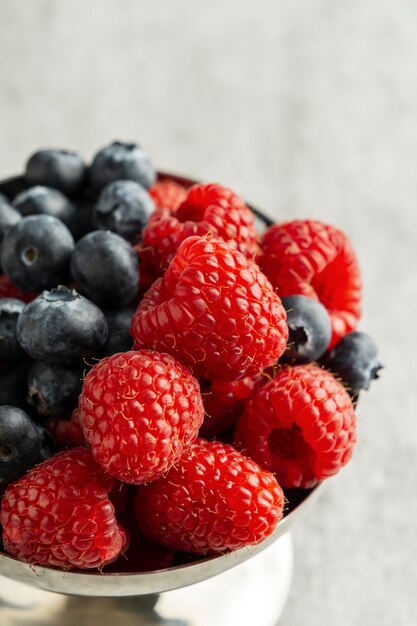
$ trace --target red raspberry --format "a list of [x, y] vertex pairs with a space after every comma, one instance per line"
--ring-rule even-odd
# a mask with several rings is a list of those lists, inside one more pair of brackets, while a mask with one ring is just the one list
[[38, 293], [31, 293], [25, 292], [20, 289], [13, 284], [6, 275], [0, 275], [0, 298], [15, 298], [24, 302], [27, 303], [31, 301], [37, 297]]
[[235, 440], [239, 448], [249, 455], [264, 468], [274, 472], [281, 484], [286, 488], [297, 487], [308, 488], [314, 486], [318, 481], [336, 473], [351, 457], [356, 438], [356, 418], [352, 403], [344, 387], [328, 372], [312, 364], [284, 368], [278, 371], [275, 378], [254, 393], [238, 422]]
[[79, 401], [80, 417], [86, 439], [91, 446], [94, 458], [109, 474], [124, 482], [136, 484], [153, 480], [167, 471], [196, 438], [204, 415], [199, 385], [188, 369], [169, 355], [145, 351], [120, 353], [104, 359], [94, 366], [86, 376]]
[[278, 296], [274, 292], [269, 282], [256, 265], [228, 243], [207, 237], [190, 237], [181, 244], [175, 257], [163, 278], [157, 280], [142, 300], [132, 320], [131, 331], [137, 349], [144, 347], [169, 352], [179, 360], [189, 365], [195, 375], [211, 379], [233, 380], [241, 377], [255, 375], [264, 368], [274, 363], [284, 351], [288, 335], [285, 311]]
[[282, 490], [272, 474], [263, 470], [253, 461], [243, 456], [230, 445], [198, 439], [164, 478], [138, 488], [136, 500], [136, 515], [139, 526], [148, 537], [174, 549], [201, 554], [207, 554], [237, 549], [247, 545], [259, 543], [272, 533], [283, 514], [284, 498]]
[[163, 274], [174, 256], [181, 242], [190, 236], [210, 234], [229, 243], [250, 258], [254, 257], [259, 251], [258, 243], [254, 225], [253, 214], [240, 197], [232, 191], [217, 184], [197, 184], [190, 188], [184, 202], [177, 208], [173, 209], [166, 207], [154, 211], [142, 233], [142, 264], [148, 274], [147, 268], [152, 267], [157, 276]]
[[79, 409], [75, 408], [72, 414], [71, 419], [67, 419], [51, 417], [47, 419], [45, 426], [54, 438], [57, 444], [61, 448], [68, 448], [86, 445], [86, 443], [82, 427], [80, 423], [79, 414]]
[[37, 466], [7, 488], [1, 503], [0, 522], [3, 528], [3, 538], [4, 548], [19, 559], [37, 564], [71, 569], [75, 567], [83, 569], [101, 567], [117, 558], [126, 545], [126, 533], [119, 525], [114, 514], [114, 508], [108, 497], [113, 482], [94, 461], [90, 451], [86, 448], [75, 448], [60, 453]]
[[182, 185], [171, 179], [160, 179], [148, 190], [154, 202], [157, 209], [167, 209], [171, 211], [175, 211], [185, 199], [187, 195], [187, 189]]
[[205, 387], [202, 393], [205, 415], [204, 420], [199, 432], [199, 435], [205, 438], [211, 438], [233, 427], [242, 411], [244, 406], [244, 401], [250, 397], [256, 388], [265, 381], [263, 374], [257, 374], [256, 376], [246, 377], [236, 381], [221, 381], [217, 380], [209, 381], [204, 381]]
[[134, 306], [140, 302], [146, 292], [160, 275], [159, 267], [154, 267], [152, 256], [148, 252], [144, 253], [142, 243], [138, 243], [133, 246], [133, 248], [138, 257], [139, 263], [139, 287], [137, 295], [131, 304]]
[[117, 561], [106, 567], [105, 572], [128, 573], [147, 572], [164, 569], [173, 566], [175, 555], [174, 551], [150, 539], [141, 533], [135, 524], [135, 528], [131, 530], [129, 546], [128, 548]]
[[332, 336], [329, 349], [347, 333], [355, 328], [360, 317], [361, 281], [359, 266], [353, 249], [345, 234], [332, 226], [313, 220], [296, 220], [270, 227], [264, 236], [262, 244], [263, 254], [259, 260], [259, 264], [274, 287], [278, 289], [280, 296], [305, 295], [320, 301], [328, 310], [332, 326]]

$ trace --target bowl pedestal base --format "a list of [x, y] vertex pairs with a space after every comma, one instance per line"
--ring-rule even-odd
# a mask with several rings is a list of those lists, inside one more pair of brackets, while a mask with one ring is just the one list
[[284, 606], [290, 588], [293, 564], [293, 548], [290, 534], [286, 533], [270, 546], [249, 560], [212, 578], [196, 584], [160, 594], [141, 596], [111, 598], [70, 596], [43, 591], [0, 576], [0, 626], [83, 626], [173, 626], [275, 626]]

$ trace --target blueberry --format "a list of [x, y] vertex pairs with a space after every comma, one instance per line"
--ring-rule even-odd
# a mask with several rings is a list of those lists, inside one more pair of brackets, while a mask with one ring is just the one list
[[109, 331], [108, 339], [103, 350], [103, 356], [110, 356], [117, 353], [131, 350], [133, 345], [133, 340], [130, 334], [130, 326], [132, 318], [135, 312], [135, 308], [127, 308], [114, 311], [104, 311]]
[[72, 231], [76, 226], [77, 220], [77, 211], [75, 207], [66, 196], [56, 189], [38, 185], [23, 191], [16, 196], [13, 202], [14, 207], [24, 216], [45, 214], [50, 215], [59, 219]]
[[129, 303], [137, 294], [139, 276], [137, 255], [129, 243], [117, 234], [106, 231], [93, 231], [82, 238], [77, 244], [71, 258], [71, 271], [73, 279], [79, 286], [82, 293], [100, 306], [111, 308], [120, 308]]
[[153, 200], [147, 191], [137, 182], [126, 180], [121, 180], [108, 184], [101, 193], [93, 213], [93, 224], [97, 229], [110, 230], [130, 241], [141, 233], [155, 207]]
[[307, 297], [300, 295], [282, 297], [282, 303], [287, 313], [287, 321], [289, 332], [289, 336], [287, 344], [287, 348], [282, 358], [283, 361], [297, 363], [306, 363], [317, 360], [325, 351], [329, 344], [331, 336], [331, 326], [329, 316], [324, 306], [319, 302]]
[[16, 333], [16, 327], [18, 318], [25, 305], [22, 301], [12, 298], [0, 298], [0, 353], [2, 362], [12, 362], [24, 360], [26, 355], [17, 340]]
[[70, 196], [75, 195], [80, 192], [86, 182], [87, 170], [86, 166], [82, 158], [77, 152], [60, 149], [43, 149], [34, 153], [29, 159], [26, 165], [26, 179], [30, 185], [40, 184], [55, 188]]
[[57, 451], [57, 446], [55, 440], [49, 431], [41, 424], [35, 423], [36, 428], [38, 431], [40, 439], [40, 454], [38, 462], [42, 462], [52, 457]]
[[28, 395], [27, 399], [28, 403], [35, 407], [39, 415], [58, 417], [69, 417], [73, 410], [77, 406], [78, 398], [82, 388], [83, 370], [77, 367], [46, 363], [41, 361], [35, 361], [31, 366], [28, 373]]
[[21, 477], [28, 470], [38, 462], [40, 456], [41, 446], [40, 435], [35, 425], [28, 415], [22, 410], [17, 407], [10, 405], [0, 406], [0, 488]]
[[327, 353], [324, 355], [321, 364], [342, 380], [352, 397], [356, 398], [361, 390], [366, 390], [369, 388], [371, 381], [379, 377], [379, 372], [383, 367], [380, 362], [377, 347], [374, 341], [368, 334], [355, 331], [347, 334]]
[[4, 272], [16, 286], [26, 291], [34, 292], [53, 287], [66, 280], [68, 274], [70, 257], [74, 248], [74, 240], [68, 228], [57, 218], [47, 215], [35, 215], [23, 218], [5, 234], [1, 249], [1, 262]]
[[90, 180], [95, 189], [100, 190], [110, 183], [121, 179], [136, 181], [146, 188], [148, 188], [153, 185], [156, 179], [156, 173], [152, 165], [146, 152], [138, 144], [116, 141], [99, 150], [94, 158], [90, 168]]
[[17, 338], [24, 350], [35, 359], [52, 363], [66, 364], [75, 362], [99, 352], [103, 347], [107, 339], [108, 332], [106, 320], [101, 310], [93, 303], [79, 294], [75, 290], [62, 286], [50, 291], [45, 291], [34, 300], [25, 306], [19, 317], [17, 327]]
[[77, 218], [76, 222], [72, 227], [71, 231], [76, 241], [82, 237], [89, 232], [95, 229], [92, 225], [92, 216], [94, 208], [94, 201], [88, 198], [82, 198], [76, 201]]
[[0, 244], [3, 239], [4, 235], [7, 230], [13, 226], [21, 219], [21, 215], [9, 202], [3, 194], [0, 194]]
[[31, 363], [26, 362], [9, 365], [4, 364], [0, 365], [0, 405], [11, 404], [24, 409], [26, 405], [27, 385], [27, 375], [30, 364]]

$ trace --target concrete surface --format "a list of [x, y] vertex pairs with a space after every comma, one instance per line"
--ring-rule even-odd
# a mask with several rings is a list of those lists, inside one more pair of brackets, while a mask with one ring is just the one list
[[96, 148], [115, 138], [138, 140], [147, 147], [158, 166], [224, 182], [281, 219], [311, 215], [337, 225], [350, 235], [362, 265], [365, 289], [362, 328], [376, 337], [387, 370], [360, 404], [359, 446], [350, 465], [330, 482], [321, 501], [295, 532], [296, 573], [289, 602], [280, 622], [283, 626], [353, 626], [411, 626], [417, 624], [417, 603], [413, 600], [417, 582], [417, 497], [416, 352], [417, 106], [417, 4], [412, 0], [352, 0], [348, 4], [332, 0], [267, 0], [257, 3], [246, 0], [199, 2], [188, 0], [106, 0], [38, 0], [30, 2], [18, 0], [0, 3], [0, 177], [20, 171], [28, 154], [38, 147], [54, 145], [79, 149], [89, 159]]

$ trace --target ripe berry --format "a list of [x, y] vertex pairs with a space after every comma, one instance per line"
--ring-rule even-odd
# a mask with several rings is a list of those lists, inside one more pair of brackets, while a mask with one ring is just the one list
[[14, 362], [24, 360], [26, 355], [17, 340], [16, 333], [16, 327], [19, 316], [25, 305], [22, 301], [12, 298], [0, 298], [0, 357], [2, 362]]
[[71, 232], [75, 229], [78, 217], [76, 208], [69, 200], [68, 198], [59, 191], [55, 189], [38, 185], [23, 191], [15, 197], [13, 204], [16, 209], [24, 216], [46, 214], [61, 220]]
[[253, 258], [258, 252], [258, 243], [254, 225], [253, 213], [239, 196], [232, 191], [220, 185], [211, 183], [195, 185], [189, 189], [186, 197], [182, 204], [176, 209], [161, 208], [154, 211], [142, 233], [142, 261], [146, 267], [152, 267], [156, 276], [161, 275], [166, 269], [173, 258], [181, 242], [193, 235], [203, 236], [209, 234], [228, 243], [249, 258]]
[[187, 195], [187, 189], [182, 185], [173, 180], [168, 178], [166, 179], [159, 180], [148, 190], [155, 204], [155, 208], [164, 208], [175, 211], [185, 199]]
[[69, 569], [76, 567], [86, 569], [97, 568], [115, 560], [126, 546], [126, 533], [119, 525], [114, 514], [114, 508], [108, 496], [114, 481], [104, 475], [87, 448], [75, 448], [56, 455], [32, 469], [18, 481], [9, 486], [1, 502], [0, 522], [3, 528], [3, 542], [5, 550], [19, 559], [32, 563]]
[[57, 189], [70, 196], [75, 195], [82, 189], [86, 181], [86, 166], [82, 158], [77, 152], [60, 149], [43, 149], [34, 153], [29, 159], [26, 165], [26, 179], [30, 185], [45, 185]]
[[100, 190], [113, 181], [122, 180], [131, 180], [140, 183], [143, 187], [148, 188], [155, 182], [156, 174], [153, 166], [150, 161], [148, 156], [142, 147], [137, 144], [116, 141], [99, 150], [95, 156], [90, 168], [90, 180], [95, 189]]
[[149, 194], [143, 186], [136, 182], [127, 180], [120, 180], [109, 184], [103, 189], [95, 206], [93, 214], [93, 224], [95, 228], [112, 231], [130, 241], [139, 236], [142, 231], [155, 207], [152, 199]]
[[168, 352], [190, 367], [195, 375], [211, 379], [233, 380], [241, 377], [254, 375], [277, 360], [285, 349], [288, 331], [285, 312], [278, 297], [265, 277], [255, 264], [229, 244], [215, 239], [195, 236], [182, 242], [175, 257], [163, 278], [157, 280], [140, 303], [132, 322], [131, 331], [137, 349], [144, 347]]
[[166, 354], [146, 351], [132, 352], [117, 354], [103, 359], [90, 370], [86, 377], [79, 400], [80, 418], [86, 439], [91, 447], [94, 458], [109, 474], [124, 482], [136, 484], [153, 480], [168, 470], [195, 439], [203, 419], [203, 407], [198, 382], [185, 367]]
[[123, 309], [115, 310], [108, 310], [104, 312], [108, 327], [108, 338], [103, 350], [103, 356], [110, 356], [119, 352], [126, 352], [132, 350], [133, 344], [133, 340], [129, 331], [132, 318], [136, 309], [128, 307]]
[[283, 368], [278, 370], [275, 377], [255, 392], [247, 404], [243, 413], [239, 419], [235, 439], [236, 445], [263, 467], [275, 473], [280, 484], [288, 488], [296, 487], [309, 488], [315, 485], [318, 481], [334, 474], [350, 459], [356, 439], [356, 418], [352, 403], [344, 387], [328, 372], [315, 365], [310, 364]]
[[351, 332], [343, 337], [340, 341], [331, 351], [324, 355], [322, 362], [323, 366], [330, 370], [333, 374], [341, 378], [348, 391], [353, 398], [357, 399], [360, 391], [369, 389], [371, 381], [378, 378], [380, 369], [383, 367], [379, 359], [378, 350], [374, 341], [368, 334], [361, 332]]
[[331, 336], [331, 325], [329, 316], [324, 306], [319, 302], [308, 297], [295, 295], [282, 298], [282, 303], [287, 313], [287, 322], [289, 330], [289, 334], [286, 351], [284, 352], [283, 359], [288, 362], [301, 363], [306, 363], [317, 360], [325, 351], [329, 344]]
[[34, 359], [51, 363], [71, 363], [99, 352], [105, 344], [108, 332], [106, 322], [102, 311], [93, 303], [77, 293], [74, 289], [69, 289], [63, 285], [49, 291], [45, 291], [32, 302], [26, 305], [19, 317], [17, 327], [17, 338], [24, 350]]
[[200, 554], [208, 554], [237, 549], [247, 545], [257, 544], [271, 534], [282, 516], [284, 503], [283, 492], [273, 475], [263, 470], [253, 461], [245, 457], [231, 446], [220, 442], [198, 439], [164, 477], [138, 488], [136, 499], [136, 515], [139, 527], [150, 538], [170, 548]]
[[13, 208], [13, 207], [6, 198], [6, 197], [0, 194], [0, 244], [3, 239], [5, 232], [11, 227], [18, 222], [21, 218], [21, 214]]
[[[119, 573], [127, 573], [152, 572], [168, 568], [174, 565], [175, 555], [174, 551], [148, 538], [140, 532], [135, 524], [131, 531], [128, 525], [130, 540], [128, 549], [118, 561], [106, 567], [104, 573], [114, 572]], [[150, 599], [151, 595], [146, 597]]]
[[22, 301], [23, 302], [29, 302], [33, 300], [37, 295], [36, 293], [32, 293], [23, 291], [11, 283], [10, 279], [4, 275], [0, 275], [0, 298], [14, 298]]
[[82, 238], [77, 244], [71, 258], [71, 271], [73, 279], [79, 286], [81, 292], [101, 306], [116, 308], [120, 308], [129, 303], [137, 294], [139, 277], [137, 256], [128, 242], [117, 234], [105, 231], [93, 231]]
[[30, 363], [26, 362], [21, 363], [5, 364], [0, 364], [0, 405], [12, 405], [25, 409], [25, 404], [27, 392], [27, 376]]
[[56, 443], [53, 437], [46, 427], [38, 423], [35, 423], [36, 428], [38, 431], [40, 439], [40, 456], [37, 462], [42, 462], [52, 457], [57, 452]]
[[77, 404], [82, 385], [83, 372], [80, 368], [39, 361], [35, 361], [31, 366], [28, 373], [28, 395], [27, 399], [28, 403], [35, 407], [37, 411], [40, 415], [60, 417], [70, 415]]
[[200, 437], [211, 438], [230, 429], [235, 426], [237, 420], [243, 409], [245, 401], [252, 395], [257, 387], [267, 380], [262, 374], [250, 377], [246, 377], [235, 381], [223, 381], [215, 380], [201, 382], [202, 394], [205, 415], [204, 420], [199, 432]]
[[34, 292], [53, 287], [59, 283], [65, 281], [68, 275], [70, 257], [74, 247], [74, 240], [68, 228], [57, 218], [47, 215], [35, 215], [23, 218], [7, 231], [4, 237], [1, 250], [1, 264], [5, 273], [15, 285], [21, 289]]
[[72, 232], [75, 240], [77, 241], [92, 230], [93, 230], [92, 221], [92, 216], [95, 200], [88, 196], [77, 199], [76, 204], [76, 221], [72, 228]]
[[79, 418], [79, 410], [77, 407], [72, 413], [70, 419], [50, 417], [46, 420], [45, 425], [46, 428], [61, 449], [87, 445], [85, 439], [82, 427]]
[[264, 235], [262, 245], [263, 254], [259, 260], [261, 268], [281, 296], [304, 295], [320, 301], [326, 308], [330, 317], [332, 328], [331, 346], [335, 345], [342, 336], [355, 328], [360, 316], [361, 282], [359, 266], [353, 249], [345, 234], [332, 226], [313, 220], [296, 220], [271, 226]]
[[8, 405], [0, 406], [0, 489], [6, 485], [22, 476], [26, 471], [38, 462], [41, 450], [41, 442], [39, 433], [35, 425], [27, 414], [22, 410], [14, 406]]

